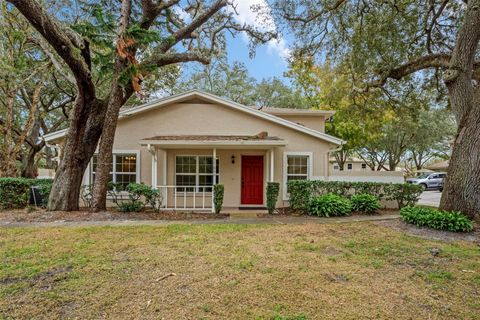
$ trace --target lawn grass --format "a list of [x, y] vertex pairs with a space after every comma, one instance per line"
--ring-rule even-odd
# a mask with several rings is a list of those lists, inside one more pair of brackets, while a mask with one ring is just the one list
[[[131, 227], [46, 228], [16, 228], [0, 230], [0, 318], [40, 318], [185, 319], [432, 319], [480, 319], [480, 249], [474, 243], [447, 243], [411, 237], [388, 228], [369, 223], [321, 224], [272, 226], [268, 225], [182, 225]], [[442, 250], [435, 258], [430, 251], [433, 247]], [[157, 280], [170, 273], [175, 275]]]

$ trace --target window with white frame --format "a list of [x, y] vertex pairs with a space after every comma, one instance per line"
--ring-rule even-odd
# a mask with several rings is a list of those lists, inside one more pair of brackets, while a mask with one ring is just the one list
[[333, 167], [334, 170], [338, 171], [339, 169], [339, 165], [335, 164]]
[[287, 155], [287, 182], [291, 180], [304, 180], [308, 179], [309, 175], [309, 155]]
[[[126, 186], [131, 183], [135, 183], [139, 181], [138, 172], [139, 167], [137, 161], [138, 163], [138, 155], [135, 153], [114, 153], [112, 157], [112, 163], [108, 164], [111, 168], [109, 182], [113, 182], [114, 186], [117, 191], [125, 190]], [[97, 164], [98, 159], [96, 154], [92, 157], [91, 168], [91, 180], [92, 184], [94, 183]]]
[[[212, 189], [211, 186], [215, 184], [219, 183], [219, 158], [216, 159], [216, 172], [213, 173], [213, 156], [176, 156], [175, 173], [175, 183], [177, 187], [177, 191], [184, 191], [191, 192], [195, 191], [200, 192], [206, 191], [211, 193]], [[191, 188], [180, 188], [180, 186], [184, 187], [187, 186]]]
[[348, 163], [347, 165], [347, 169], [350, 170], [354, 169], [353, 168], [353, 164], [352, 163]]
[[363, 163], [361, 165], [362, 170], [366, 170], [367, 168], [367, 164]]
[[287, 186], [288, 181], [295, 180], [305, 180], [310, 179], [312, 172], [312, 159], [313, 153], [307, 152], [303, 152], [296, 153], [294, 152], [284, 153], [284, 199], [288, 199]]

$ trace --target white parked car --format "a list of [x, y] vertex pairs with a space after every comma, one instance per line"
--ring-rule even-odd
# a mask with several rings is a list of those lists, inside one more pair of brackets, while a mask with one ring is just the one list
[[433, 173], [423, 174], [415, 178], [410, 178], [405, 181], [408, 183], [416, 184], [422, 186], [425, 190], [428, 189], [440, 189], [443, 185], [443, 181], [446, 176], [446, 172], [437, 172]]

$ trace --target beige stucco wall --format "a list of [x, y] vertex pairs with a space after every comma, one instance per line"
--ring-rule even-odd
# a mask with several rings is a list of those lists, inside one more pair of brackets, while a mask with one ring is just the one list
[[[312, 178], [323, 179], [328, 172], [327, 162], [329, 149], [334, 146], [322, 140], [264, 119], [259, 118], [226, 106], [211, 104], [189, 103], [171, 105], [141, 113], [119, 121], [115, 137], [113, 150], [140, 150], [140, 181], [151, 185], [152, 177], [152, 155], [148, 152], [147, 148], [139, 143], [141, 139], [161, 135], [254, 135], [262, 131], [267, 131], [270, 136], [277, 136], [287, 141], [287, 147], [275, 147], [274, 152], [274, 180], [281, 183], [280, 198], [278, 205], [283, 205], [283, 162], [284, 152], [313, 152], [313, 169]], [[253, 154], [264, 155], [265, 175], [264, 180], [266, 184], [269, 171], [268, 167], [269, 163], [268, 150], [256, 150], [246, 147], [242, 149], [228, 149], [217, 147], [217, 156], [220, 162], [220, 183], [225, 184], [225, 196], [224, 205], [228, 207], [238, 207], [240, 203], [240, 163], [241, 155]], [[157, 179], [159, 185], [164, 185], [164, 153], [167, 153], [167, 185], [174, 185], [175, 155], [212, 154], [212, 149], [163, 149], [159, 147], [157, 152], [158, 156]], [[235, 165], [230, 162], [232, 154], [236, 159]], [[313, 118], [320, 121], [320, 116]]]
[[[344, 166], [344, 171], [371, 171], [368, 165], [366, 169], [362, 169], [362, 163], [360, 162], [346, 162]], [[331, 162], [330, 165], [330, 171], [332, 172], [336, 172], [340, 170], [334, 170], [334, 165], [336, 165], [336, 163]], [[348, 170], [348, 164], [352, 164], [352, 170]]]

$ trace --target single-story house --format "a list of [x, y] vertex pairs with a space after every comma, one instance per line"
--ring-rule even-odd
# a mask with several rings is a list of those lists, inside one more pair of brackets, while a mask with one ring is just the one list
[[449, 164], [449, 160], [445, 160], [437, 162], [436, 162], [427, 166], [426, 168], [433, 171], [444, 172], [445, 172], [448, 170]]
[[[267, 181], [280, 182], [280, 193], [278, 206], [282, 206], [287, 199], [286, 182], [292, 179], [328, 179], [330, 152], [341, 147], [343, 140], [324, 133], [325, 121], [333, 115], [334, 111], [278, 108], [259, 108], [242, 105], [202, 91], [194, 90], [150, 102], [136, 107], [124, 108], [120, 113], [113, 149], [113, 159], [111, 175], [114, 183], [125, 185], [132, 182], [141, 182], [159, 188], [163, 195], [165, 208], [197, 210], [212, 208], [212, 184], [223, 184], [225, 189], [224, 208], [243, 208], [264, 207], [266, 203], [265, 191]], [[61, 146], [67, 130], [62, 130], [43, 136], [48, 145]], [[84, 185], [92, 184], [95, 175], [96, 159], [94, 155], [84, 177]]]
[[[348, 157], [344, 165], [344, 170], [347, 171], [360, 171], [371, 170], [367, 165], [364, 160], [354, 157]], [[335, 158], [336, 157], [330, 157], [329, 161], [330, 163], [330, 171], [341, 171], [340, 166], [337, 162]]]

